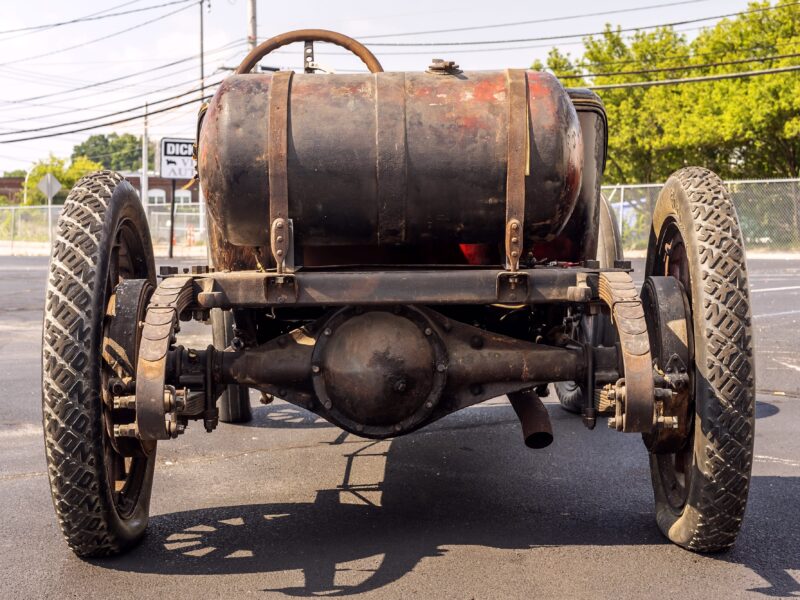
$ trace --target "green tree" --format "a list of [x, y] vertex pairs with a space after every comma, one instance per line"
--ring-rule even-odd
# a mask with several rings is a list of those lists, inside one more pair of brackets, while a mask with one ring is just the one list
[[16, 170], [6, 171], [3, 173], [3, 177], [25, 177], [27, 173], [28, 172], [24, 169], [14, 169]]
[[[98, 134], [92, 135], [83, 142], [73, 147], [72, 160], [84, 156], [95, 162], [102, 164], [104, 168], [119, 171], [136, 171], [141, 169], [141, 138], [128, 133], [121, 134], [113, 133], [109, 134]], [[154, 167], [155, 145], [150, 143], [148, 160], [150, 169]]]
[[[683, 165], [695, 164], [711, 168], [726, 178], [800, 177], [800, 77], [794, 72], [754, 77], [652, 87], [598, 90], [607, 110], [609, 123], [609, 154], [605, 180], [617, 183], [658, 182]], [[620, 29], [607, 25], [602, 35], [584, 38], [585, 53], [577, 60], [554, 49], [544, 64], [534, 62], [534, 68], [549, 68], [568, 85], [601, 85], [703, 76], [800, 64], [798, 57], [749, 62], [745, 60], [800, 52], [800, 10], [793, 0], [751, 3], [748, 9], [778, 7], [769, 11], [749, 12], [732, 19], [725, 19], [702, 31], [691, 41], [671, 28], [660, 28], [624, 38]]]
[[27, 184], [27, 204], [45, 204], [47, 200], [46, 196], [37, 188], [38, 184], [45, 174], [50, 173], [61, 183], [61, 189], [54, 199], [53, 203], [63, 203], [69, 191], [80, 178], [89, 173], [104, 168], [102, 164], [93, 161], [81, 155], [68, 163], [66, 159], [58, 158], [51, 154], [47, 159], [37, 162], [32, 168]]
[[[684, 88], [685, 103], [694, 108], [686, 113], [684, 143], [694, 143], [710, 148], [721, 145], [726, 154], [719, 167], [723, 176], [741, 178], [800, 177], [800, 78], [795, 71], [781, 74], [694, 84]], [[774, 4], [783, 8], [764, 12], [751, 13], [720, 21], [715, 27], [701, 31], [691, 46], [697, 62], [708, 62], [707, 56], [713, 56], [715, 62], [726, 62], [743, 58], [778, 56], [800, 52], [800, 9], [794, 1], [781, 0]], [[734, 72], [796, 65], [800, 62], [796, 56], [759, 62], [713, 67], [702, 69], [703, 74]], [[750, 4], [751, 8], [771, 6], [769, 2]]]
[[552, 48], [549, 52], [545, 63], [544, 64], [538, 59], [532, 64], [531, 69], [539, 71], [548, 70], [560, 78], [570, 79], [567, 85], [574, 86], [581, 85], [583, 82], [581, 66], [573, 60], [569, 53], [564, 54], [557, 48]]

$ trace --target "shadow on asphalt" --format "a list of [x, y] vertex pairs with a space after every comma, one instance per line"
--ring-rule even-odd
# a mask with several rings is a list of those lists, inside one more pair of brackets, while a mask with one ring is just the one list
[[[587, 545], [602, 546], [667, 544], [655, 525], [647, 463], [640, 440], [606, 431], [584, 432], [579, 420], [550, 405], [550, 413], [565, 441], [535, 453], [524, 448], [511, 407], [499, 405], [472, 408], [468, 418], [445, 419], [440, 425], [388, 442], [375, 442], [341, 434], [335, 442], [346, 459], [342, 483], [334, 489], [318, 490], [315, 502], [241, 505], [172, 513], [153, 517], [144, 543], [126, 556], [94, 562], [101, 567], [122, 571], [183, 575], [262, 573], [302, 570], [304, 585], [264, 589], [292, 596], [343, 596], [378, 590], [402, 578], [425, 559], [444, 555], [447, 546], [468, 545], [502, 549]], [[786, 531], [785, 521], [773, 516], [790, 509], [784, 499], [800, 497], [800, 477], [754, 477], [745, 527], [734, 550], [705, 558], [747, 566], [769, 583], [752, 591], [768, 596], [785, 597], [800, 593], [800, 586], [788, 571], [800, 569], [800, 533]], [[352, 482], [360, 461], [385, 457], [383, 480], [361, 486]], [[586, 460], [587, 440], [564, 434], [607, 436], [590, 466]], [[618, 468], [621, 452], [640, 457], [627, 470]]]
[[762, 401], [757, 401], [756, 406], [755, 415], [757, 419], [767, 418], [775, 415], [779, 413], [780, 409], [774, 404], [768, 402]]
[[[773, 597], [800, 597], [800, 584], [791, 571], [796, 575], [800, 569], [800, 529], [797, 525], [797, 511], [800, 500], [800, 477], [754, 476], [752, 480], [744, 528], [736, 546], [728, 553], [716, 555], [721, 560], [747, 566], [766, 581], [767, 585], [747, 590]], [[778, 516], [788, 511], [794, 514], [786, 520]]]
[[[253, 420], [244, 426], [251, 427], [274, 428], [331, 428], [336, 427], [315, 414], [293, 405], [286, 403], [277, 403], [253, 408]], [[756, 401], [756, 418], [759, 419], [771, 417], [778, 413], [780, 409], [773, 404], [763, 401]]]
[[242, 426], [246, 427], [281, 428], [310, 428], [314, 429], [323, 428], [335, 428], [332, 424], [315, 414], [291, 404], [279, 402], [281, 403], [272, 403], [265, 406], [253, 407], [253, 419]]

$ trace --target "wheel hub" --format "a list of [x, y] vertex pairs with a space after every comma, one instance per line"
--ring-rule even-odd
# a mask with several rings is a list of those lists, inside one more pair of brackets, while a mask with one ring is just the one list
[[688, 371], [692, 359], [691, 346], [691, 316], [688, 300], [682, 284], [677, 278], [649, 276], [645, 281], [641, 294], [654, 363], [657, 395], [656, 408], [659, 427], [652, 433], [644, 436], [645, 444], [652, 453], [674, 453], [684, 446], [691, 428], [689, 409], [691, 398]]

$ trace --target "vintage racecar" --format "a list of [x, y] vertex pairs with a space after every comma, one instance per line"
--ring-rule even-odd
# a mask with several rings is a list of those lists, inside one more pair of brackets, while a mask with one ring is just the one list
[[[373, 54], [357, 41], [329, 31], [307, 30], [280, 35], [255, 48], [199, 112], [196, 164], [207, 204], [211, 265], [156, 270], [148, 227], [138, 194], [122, 176], [105, 170], [82, 178], [68, 195], [52, 251], [43, 335], [43, 403], [47, 458], [55, 511], [70, 547], [82, 557], [124, 552], [143, 535], [147, 522], [157, 443], [179, 436], [191, 421], [201, 420], [205, 428], [250, 419], [250, 388], [309, 410], [357, 436], [383, 438], [408, 434], [453, 412], [505, 393], [516, 411], [528, 447], [545, 447], [554, 435], [541, 398], [553, 382], [563, 406], [579, 414], [590, 430], [602, 415], [616, 431], [641, 434], [650, 459], [658, 526], [671, 541], [698, 552], [732, 546], [743, 519], [753, 458], [754, 374], [750, 309], [744, 250], [735, 209], [719, 177], [702, 168], [683, 168], [671, 176], [656, 202], [641, 291], [633, 284], [631, 264], [622, 259], [613, 213], [599, 191], [606, 158], [607, 120], [601, 99], [590, 90], [565, 88], [549, 73], [521, 70], [463, 72], [451, 61], [435, 60], [425, 72], [384, 72]], [[319, 73], [313, 57], [313, 41], [331, 42], [356, 53], [370, 73]], [[250, 72], [268, 52], [297, 40], [305, 42], [305, 72]], [[192, 319], [212, 322], [215, 344], [202, 349], [180, 346], [180, 322]]]

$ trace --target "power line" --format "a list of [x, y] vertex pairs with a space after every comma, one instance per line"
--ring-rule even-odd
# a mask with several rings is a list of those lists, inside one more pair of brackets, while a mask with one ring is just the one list
[[[66, 135], [119, 124], [137, 120], [142, 118], [146, 115], [143, 113], [126, 118], [62, 132], [58, 132], [27, 137], [10, 140], [0, 141], [0, 144], [8, 144], [25, 141], [55, 137]], [[210, 99], [212, 95], [206, 95], [201, 98], [197, 98], [183, 102], [178, 104], [147, 112], [148, 116], [155, 115], [186, 106]]]
[[[688, 78], [627, 83], [590, 86], [590, 89], [603, 90], [685, 84], [691, 83], [729, 79], [738, 79], [790, 72], [800, 71], [800, 65], [743, 72], [721, 74]], [[129, 117], [65, 131], [18, 138], [10, 140], [0, 141], [1, 144], [8, 144], [32, 140], [56, 137], [129, 122], [144, 118], [144, 113]], [[207, 95], [202, 98], [187, 101], [152, 111], [148, 111], [148, 115], [155, 115], [207, 100], [213, 96]]]
[[[145, 108], [145, 105], [137, 105], [137, 106], [97, 116], [65, 123], [44, 126], [26, 129], [13, 130], [4, 132], [0, 132], [0, 136], [5, 136], [44, 131], [69, 126], [81, 124], [99, 120]], [[152, 106], [180, 98], [197, 92], [202, 89], [198, 87], [191, 90], [155, 101], [148, 102], [148, 106]], [[206, 85], [210, 88], [220, 84], [222, 80], [221, 80]]]
[[[417, 47], [440, 46], [489, 45], [530, 42], [535, 41], [547, 41], [578, 37], [586, 37], [602, 35], [607, 31], [600, 31], [578, 34], [495, 40], [464, 41], [390, 42], [380, 42], [369, 44], [373, 47]], [[623, 28], [617, 28], [615, 32], [627, 32], [658, 28], [672, 27], [696, 23], [769, 11], [786, 8], [800, 4], [800, 0], [790, 3], [758, 8], [725, 14], [647, 26]]]
[[[83, 16], [86, 17], [93, 17], [97, 15], [101, 15], [120, 8], [141, 2], [143, 0], [129, 0], [129, 1], [95, 12]], [[14, 39], [28, 35], [28, 33], [20, 33], [19, 35], [6, 37], [2, 41]]]
[[[35, 74], [13, 67], [0, 67], [0, 70], [5, 78], [12, 80], [20, 81], [26, 83], [43, 83], [41, 75]], [[47, 85], [56, 85], [73, 86], [80, 83], [84, 85], [88, 82], [84, 80], [54, 75], [51, 80], [48, 73], [48, 78]]]
[[[35, 33], [44, 30], [48, 30], [68, 25], [127, 15], [166, 7], [191, 1], [192, 0], [174, 0], [157, 5], [154, 5], [112, 13], [108, 13], [103, 11], [65, 21], [41, 25], [30, 26], [0, 31], [0, 35], [21, 32], [28, 32]], [[122, 5], [123, 6], [135, 3], [141, 0], [135, 0], [135, 2], [128, 2]], [[15, 36], [12, 38], [6, 38], [0, 41], [14, 39], [20, 36]]]
[[[113, 94], [121, 90], [128, 88], [145, 89], [143, 93], [133, 96], [148, 96], [163, 91], [163, 87], [154, 83], [160, 80], [174, 77], [178, 73], [174, 72], [169, 72], [155, 77], [153, 77], [146, 82], [135, 82], [119, 85], [116, 89], [99, 92], [91, 92], [70, 98], [69, 101], [76, 101], [86, 97], [94, 97], [106, 94]], [[66, 105], [45, 103], [26, 103], [25, 105], [5, 106], [5, 110], [13, 110], [26, 109], [30, 107], [40, 107], [63, 108], [64, 110], [55, 114], [67, 114], [89, 109], [90, 107], [78, 107]], [[2, 122], [4, 123], [25, 120], [41, 120], [41, 118], [53, 115], [49, 114], [43, 116], [27, 118], [13, 118]], [[101, 106], [123, 102], [130, 97], [126, 97], [90, 106], [92, 107]], [[175, 85], [182, 85], [195, 82], [197, 79], [196, 77]]]
[[[41, 121], [41, 119], [84, 111], [107, 106], [116, 104], [130, 100], [152, 96], [154, 92], [149, 90], [144, 92], [135, 94], [121, 99], [112, 100], [78, 108], [72, 107], [65, 110], [35, 117], [27, 117], [0, 121], [0, 124], [15, 123], [22, 121]], [[186, 85], [195, 83], [198, 79], [195, 77], [188, 80], [184, 80], [174, 85], [174, 87], [180, 87]], [[172, 76], [175, 74], [171, 73], [162, 77]], [[132, 87], [137, 84], [132, 84], [124, 87]]]
[[[97, 161], [98, 159], [109, 158], [120, 155], [133, 153], [137, 158], [141, 158], [141, 149], [138, 145], [132, 150], [119, 150], [101, 154], [90, 156], [84, 153], [77, 153], [75, 157], [84, 157], [90, 160]], [[70, 157], [72, 160], [72, 155]], [[74, 148], [73, 151], [74, 154]]]
[[688, 70], [692, 70], [739, 64], [743, 64], [757, 62], [764, 62], [789, 58], [800, 57], [800, 53], [791, 53], [793, 54], [774, 55], [759, 57], [752, 57], [744, 59], [700, 64], [687, 64], [671, 67], [667, 67], [627, 71], [565, 75], [559, 75], [558, 79], [579, 79], [593, 77], [600, 77], [647, 74], [675, 71]]
[[359, 36], [359, 39], [377, 39], [389, 37], [403, 37], [428, 34], [450, 33], [500, 28], [572, 20], [583, 18], [613, 15], [634, 12], [706, 2], [711, 0], [684, 0], [680, 1], [644, 6], [596, 12], [560, 16], [540, 19], [463, 27], [409, 32], [376, 34], [363, 36]]
[[[456, 54], [465, 54], [497, 52], [508, 52], [518, 50], [523, 50], [545, 48], [552, 48], [553, 44], [526, 44], [517, 46], [503, 47], [473, 48], [469, 49], [464, 48], [448, 49], [445, 51], [447, 55]], [[381, 52], [379, 57], [392, 56], [409, 56], [418, 55], [430, 57], [432, 52], [439, 52], [439, 50], [425, 49], [427, 50], [414, 50], [392, 51]], [[324, 56], [352, 56], [351, 52], [341, 52], [335, 51], [327, 52], [323, 51], [319, 52], [315, 51], [315, 55]], [[698, 27], [675, 29], [674, 32], [680, 32], [695, 31], [702, 28]], [[291, 54], [291, 51], [281, 50], [276, 50], [271, 54]], [[582, 43], [579, 39], [570, 43], [566, 45], [576, 45]], [[581, 34], [574, 36], [580, 38]]]
[[[157, 130], [163, 132], [168, 125], [172, 127], [170, 124], [180, 119], [187, 118], [189, 115], [196, 114], [195, 110], [190, 105], [181, 109], [176, 109], [174, 114], [164, 113], [159, 120], [150, 127], [151, 131], [155, 132]], [[192, 133], [192, 137], [194, 137], [194, 130]], [[162, 137], [167, 137], [162, 134]], [[154, 137], [158, 137], [156, 134]]]
[[116, 65], [126, 63], [144, 63], [161, 61], [162, 57], [142, 57], [140, 58], [113, 58], [93, 60], [87, 60], [83, 59], [77, 60], [67, 60], [61, 61], [51, 60], [29, 64], [28, 66], [50, 68], [54, 66], [69, 65], [78, 65], [82, 66], [100, 64], [109, 64]]
[[[81, 86], [70, 89], [20, 99], [0, 101], [7, 104], [27, 103], [32, 101], [55, 96], [62, 96], [67, 94], [117, 82], [144, 74], [148, 74], [187, 62], [195, 60], [199, 57], [195, 54], [190, 56], [157, 66], [149, 68], [122, 76], [115, 77], [110, 79]], [[208, 52], [206, 54], [216, 53], [245, 43], [243, 40], [236, 40]]]
[[[11, 123], [17, 123], [21, 121], [39, 121], [45, 118], [78, 112], [116, 104], [134, 99], [152, 96], [153, 90], [135, 94], [124, 98], [107, 101], [87, 106], [75, 107], [71, 107], [66, 110], [33, 117], [22, 117], [0, 121], [0, 125]], [[197, 78], [193, 78], [173, 84], [173, 87], [179, 87], [197, 82]], [[175, 73], [168, 73], [152, 80], [173, 76]], [[217, 72], [207, 75], [206, 80], [211, 79]], [[123, 87], [132, 87], [138, 84], [130, 84]], [[8, 128], [2, 128], [8, 131], [12, 131]], [[155, 104], [151, 100], [150, 105]]]
[[193, 7], [194, 3], [190, 3], [175, 10], [124, 29], [78, 44], [18, 59], [1, 63], [0, 66], [4, 66], [53, 55], [82, 47], [126, 33], [172, 16]]
[[[740, 52], [762, 50], [775, 51], [779, 50], [773, 45], [768, 46], [758, 45], [747, 47], [739, 47], [692, 54], [693, 57], [712, 56], [718, 56], [724, 53], [732, 52], [736, 53]], [[631, 64], [644, 62], [640, 57], [621, 60], [580, 63], [584, 67], [593, 67], [613, 65]], [[685, 60], [686, 56], [673, 56], [671, 57], [659, 57], [659, 60], [673, 61], [676, 60]]]
[[[131, 152], [127, 150], [118, 150], [110, 152], [89, 156], [86, 154], [77, 154], [76, 157], [84, 157], [93, 160], [108, 158], [120, 155], [128, 154]], [[37, 162], [32, 160], [21, 159], [18, 157], [13, 157], [0, 155], [1, 158], [12, 160], [16, 160], [20, 162]], [[138, 145], [133, 151], [139, 159], [141, 151]], [[72, 154], [69, 158], [73, 161]]]
[[[124, 97], [88, 105], [76, 106], [66, 106], [46, 104], [35, 104], [31, 106], [65, 108], [62, 110], [31, 117], [11, 118], [0, 122], [0, 124], [15, 123], [22, 121], [37, 121], [41, 122], [45, 119], [52, 117], [88, 111], [98, 108], [114, 105], [138, 98], [150, 97], [168, 91], [164, 86], [155, 84], [159, 80], [172, 77], [180, 73], [169, 72], [155, 78], [146, 83], [140, 82], [135, 82], [119, 86], [119, 89], [135, 88], [144, 91]], [[198, 81], [196, 77], [169, 84], [171, 88], [178, 88], [182, 86], [192, 84]], [[78, 96], [69, 100], [78, 100], [85, 97], [96, 96], [103, 94], [112, 94], [118, 90], [109, 90], [95, 94], [88, 94], [84, 96]], [[28, 107], [6, 107], [10, 109], [24, 108]]]
[[608, 84], [592, 86], [587, 86], [593, 90], [606, 90], [630, 88], [647, 87], [682, 84], [730, 79], [736, 79], [782, 73], [796, 71], [800, 71], [800, 65], [781, 67], [777, 68], [733, 73], [729, 73], [678, 79], [669, 79], [639, 82], [634, 82], [615, 84]]
[[[17, 117], [0, 121], [0, 124], [11, 123], [16, 123], [20, 121], [39, 121], [50, 117], [84, 111], [119, 103], [137, 98], [148, 97], [163, 89], [159, 87], [155, 89], [147, 89], [143, 92], [120, 98], [89, 105], [75, 106], [66, 106], [46, 104], [27, 103], [27, 106], [7, 106], [3, 109], [10, 110], [28, 109], [28, 106], [40, 107], [63, 108], [66, 110], [47, 113], [42, 115], [25, 117]], [[93, 97], [103, 94], [112, 94], [123, 88], [151, 86], [156, 81], [174, 76], [185, 72], [184, 68], [177, 71], [171, 71], [156, 77], [151, 77], [145, 82], [136, 82], [118, 86], [114, 89], [101, 92], [92, 92], [70, 98], [69, 101], [75, 101], [85, 97]], [[194, 83], [198, 78], [191, 78], [171, 85], [177, 87]], [[214, 54], [222, 50], [218, 49], [214, 51]], [[246, 42], [242, 41], [238, 43], [244, 44]]]
[[[545, 44], [531, 45], [530, 44], [501, 48], [494, 47], [475, 49], [447, 49], [446, 54], [463, 54], [495, 52], [508, 52], [518, 50], [553, 48], [553, 44]], [[691, 56], [697, 57], [706, 56], [717, 56], [722, 53], [751, 51], [752, 50], [765, 50], [774, 51], [778, 49], [773, 45], [768, 46], [756, 45], [755, 46], [731, 48], [709, 52], [695, 53]], [[586, 63], [580, 63], [585, 67], [594, 66], [592, 67], [611, 65], [631, 64], [645, 62], [640, 58], [633, 58], [629, 59]], [[414, 51], [381, 52], [379, 57], [390, 56], [409, 56], [414, 55], [431, 56], [431, 50]], [[351, 52], [321, 51], [315, 51], [315, 55], [326, 56], [352, 56]], [[677, 60], [685, 60], [686, 56], [661, 57], [660, 60], [670, 61]], [[703, 28], [697, 27], [676, 29], [675, 32], [684, 32], [695, 31]], [[293, 54], [293, 52], [281, 49], [273, 51], [272, 54], [279, 54], [286, 55]], [[565, 45], [576, 45], [582, 43], [576, 40]]]
[[[38, 117], [30, 117], [0, 121], [0, 125], [8, 123], [15, 123], [21, 121], [36, 121], [47, 117], [73, 113], [116, 104], [130, 100], [141, 98], [152, 97], [153, 90], [132, 95], [121, 99], [108, 101], [80, 108], [73, 108], [55, 113], [51, 113]], [[197, 81], [197, 78], [182, 81], [173, 85], [179, 87], [186, 85], [193, 84]], [[209, 79], [216, 74], [212, 73], [205, 79]], [[155, 104], [152, 100], [148, 104]], [[137, 108], [144, 106], [140, 104]], [[154, 101], [159, 102], [160, 100]], [[4, 129], [9, 130], [9, 128]]]

